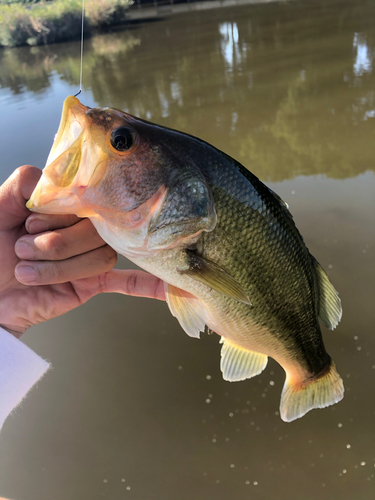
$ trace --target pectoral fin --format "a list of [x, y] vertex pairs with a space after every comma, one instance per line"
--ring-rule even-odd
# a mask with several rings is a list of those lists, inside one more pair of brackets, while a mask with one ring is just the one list
[[187, 250], [186, 253], [187, 253], [189, 266], [186, 270], [180, 270], [180, 272], [187, 275], [213, 289], [235, 300], [251, 305], [250, 300], [241, 284], [217, 264], [207, 260], [191, 251]]
[[200, 338], [200, 332], [205, 330], [204, 310], [196, 297], [180, 289], [169, 284], [165, 283], [165, 290], [167, 303], [172, 314], [179, 322], [181, 326], [190, 337]]
[[265, 368], [267, 364], [268, 358], [266, 355], [248, 350], [241, 347], [222, 337], [220, 342], [223, 343], [221, 351], [221, 361], [220, 366], [224, 380], [231, 381], [239, 381], [254, 377], [262, 372]]

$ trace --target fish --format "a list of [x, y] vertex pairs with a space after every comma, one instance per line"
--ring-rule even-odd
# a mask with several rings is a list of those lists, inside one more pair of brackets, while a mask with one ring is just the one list
[[286, 376], [280, 403], [280, 416], [286, 423], [295, 420], [315, 408], [323, 408], [341, 401], [344, 394], [343, 382], [323, 344], [320, 322], [333, 331], [342, 317], [341, 300], [326, 273], [305, 245], [286, 203], [239, 162], [199, 138], [149, 122], [113, 108], [89, 108], [74, 97], [70, 96], [64, 102], [61, 121], [41, 177], [26, 206], [32, 211], [53, 214], [72, 214], [89, 218], [104, 241], [141, 268], [164, 281], [166, 299], [171, 313], [190, 337], [199, 338], [202, 331], [214, 332], [220, 337], [221, 349], [220, 366], [224, 380], [233, 382], [251, 378], [262, 373], [270, 356], [285, 370]]

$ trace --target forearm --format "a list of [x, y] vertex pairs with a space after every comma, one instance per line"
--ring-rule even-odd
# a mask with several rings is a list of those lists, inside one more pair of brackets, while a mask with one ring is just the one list
[[44, 375], [51, 365], [39, 356], [22, 342], [6, 331], [0, 328], [0, 430], [6, 418], [14, 408], [18, 406], [22, 400], [39, 379]]

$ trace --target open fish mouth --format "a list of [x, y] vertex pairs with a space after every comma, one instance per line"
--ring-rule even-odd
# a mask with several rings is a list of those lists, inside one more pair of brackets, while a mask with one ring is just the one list
[[86, 114], [91, 108], [84, 106], [76, 97], [70, 96], [64, 102], [60, 124], [40, 180], [26, 205], [29, 210], [45, 213], [75, 213], [81, 216], [87, 216], [87, 211], [82, 208], [79, 196], [87, 186], [91, 175], [87, 175], [87, 169], [82, 168], [83, 146], [86, 141], [91, 119]]

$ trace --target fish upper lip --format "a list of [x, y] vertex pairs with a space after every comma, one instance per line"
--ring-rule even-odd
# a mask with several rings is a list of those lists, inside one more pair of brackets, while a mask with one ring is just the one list
[[63, 110], [58, 130], [55, 137], [50, 153], [47, 159], [46, 166], [52, 163], [57, 158], [71, 147], [87, 126], [87, 120], [86, 113], [90, 108], [81, 104], [79, 100], [73, 96], [69, 96], [64, 103]]

